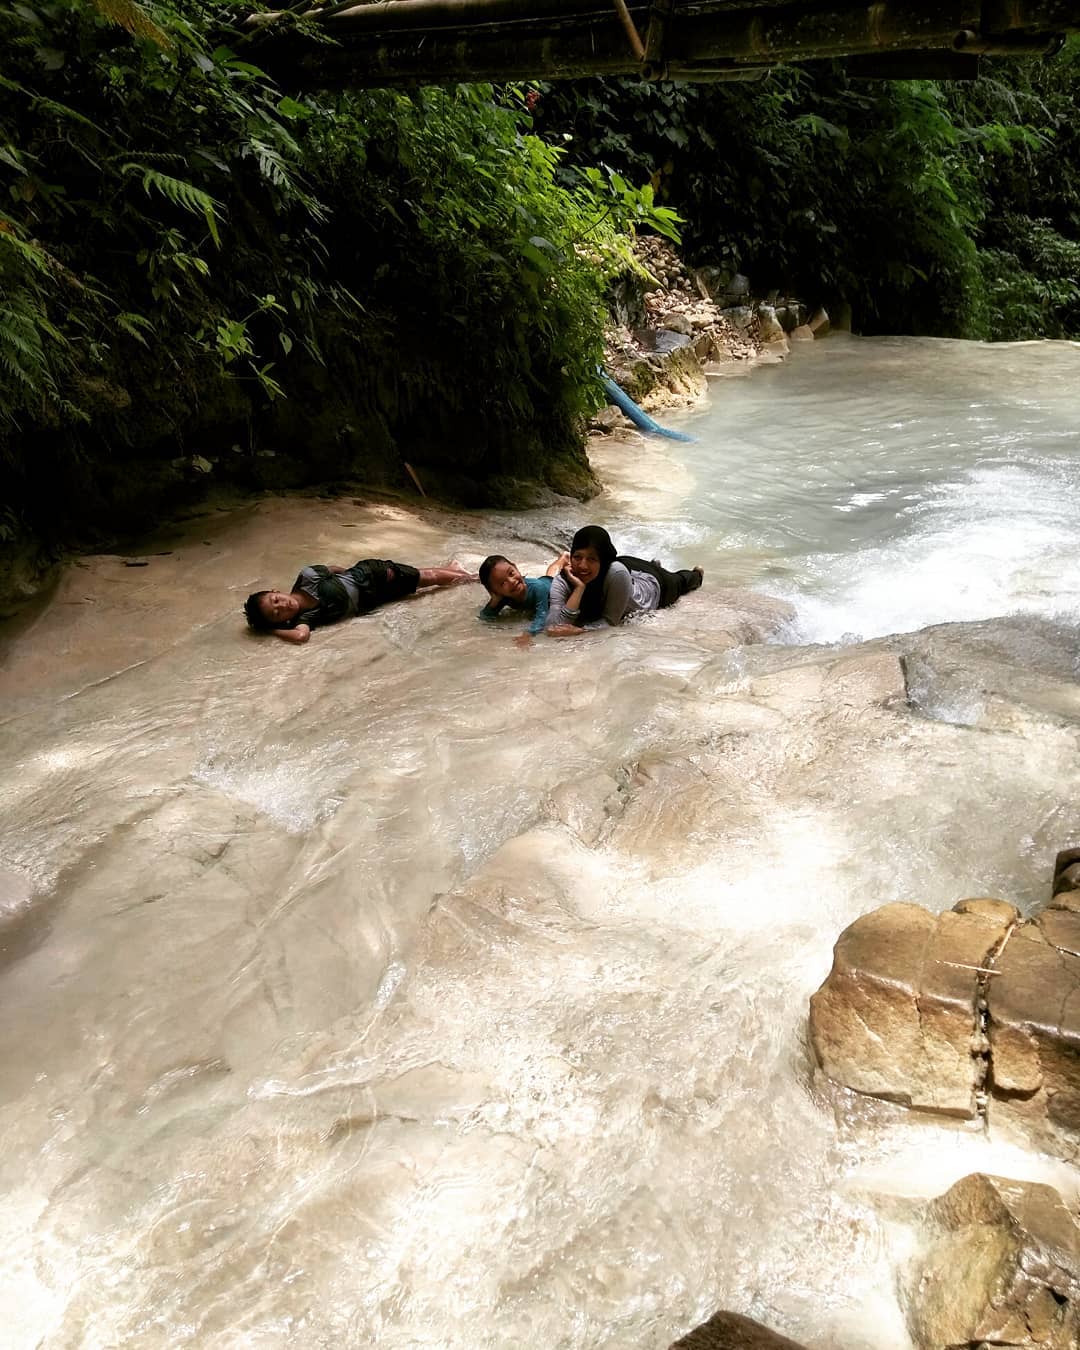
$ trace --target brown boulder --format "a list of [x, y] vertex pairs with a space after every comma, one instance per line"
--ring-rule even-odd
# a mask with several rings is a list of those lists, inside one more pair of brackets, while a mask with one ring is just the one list
[[805, 1350], [802, 1346], [748, 1318], [735, 1313], [721, 1311], [674, 1343], [669, 1350]]
[[902, 1281], [900, 1293], [910, 1333], [917, 1350], [963, 1350], [983, 1346], [1029, 1347], [1033, 1350], [1070, 1350], [1080, 1343], [1080, 1230], [1055, 1190], [1047, 1186], [972, 1173], [925, 1207], [928, 1242]]
[[852, 1089], [921, 1109], [967, 1118], [976, 1116], [985, 1073], [985, 1045], [981, 1030], [979, 1003], [983, 973], [1019, 917], [1011, 905], [995, 900], [968, 900], [937, 916], [915, 904], [893, 903], [859, 918], [842, 933], [835, 947], [832, 971], [810, 1002], [810, 1037], [818, 1063], [828, 1077]]
[[1071, 907], [1077, 893], [1065, 892], [1031, 922], [1018, 927], [995, 964], [998, 973], [989, 983], [987, 1000], [994, 1121], [1021, 1127], [1036, 1143], [1073, 1158], [1080, 1144], [1080, 914]]

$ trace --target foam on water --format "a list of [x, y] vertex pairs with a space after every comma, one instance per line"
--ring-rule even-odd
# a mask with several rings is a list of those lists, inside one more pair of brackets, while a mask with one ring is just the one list
[[[1069, 631], [1033, 633], [1003, 615], [1080, 615], [1080, 567], [1070, 515], [1080, 474], [1071, 412], [1080, 348], [838, 340], [800, 350], [787, 367], [720, 384], [711, 410], [676, 418], [697, 441], [613, 445], [596, 456], [609, 489], [594, 503], [527, 514], [415, 518], [402, 508], [277, 501], [239, 523], [213, 584], [225, 594], [285, 562], [346, 561], [345, 547], [425, 561], [502, 551], [535, 572], [580, 523], [602, 520], [621, 551], [707, 569], [706, 588], [670, 611], [591, 638], [514, 647], [515, 623], [477, 624], [478, 594], [457, 591], [385, 609], [293, 649], [198, 619], [187, 635], [171, 614], [155, 649], [153, 576], [139, 575], [141, 662], [119, 645], [112, 679], [93, 626], [65, 700], [23, 702], [0, 774], [0, 906], [49, 905], [47, 921], [0, 975], [0, 1293], [17, 1350], [95, 1343], [215, 1347], [284, 1345], [661, 1347], [720, 1304], [757, 1316], [818, 1350], [909, 1350], [894, 1283], [913, 1238], [881, 1197], [932, 1194], [977, 1167], [1049, 1179], [1074, 1197], [1077, 1172], [973, 1133], [818, 1097], [805, 1038], [806, 1001], [827, 972], [836, 934], [862, 912], [899, 898], [940, 909], [973, 892], [1037, 904], [1068, 817], [1078, 744], [1068, 711]], [[1037, 650], [1054, 687], [1027, 691], [1026, 720], [989, 718], [1001, 699], [953, 664], [910, 655], [911, 698], [832, 709], [799, 666], [845, 655], [732, 644], [731, 615], [718, 582], [751, 584], [797, 605], [783, 642], [837, 642], [958, 620], [999, 618], [986, 637], [1004, 668]], [[36, 631], [44, 666], [81, 657], [68, 629], [48, 649]]]

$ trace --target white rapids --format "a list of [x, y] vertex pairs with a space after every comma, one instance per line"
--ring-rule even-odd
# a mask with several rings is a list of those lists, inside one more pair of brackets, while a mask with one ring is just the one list
[[[787, 365], [714, 385], [711, 408], [677, 418], [695, 443], [613, 442], [595, 453], [607, 490], [596, 502], [509, 516], [298, 498], [207, 516], [143, 546], [144, 568], [102, 555], [69, 566], [55, 597], [0, 664], [0, 1344], [29, 1347], [662, 1347], [720, 1306], [747, 1313], [818, 1350], [907, 1350], [894, 1279], [914, 1240], [889, 1197], [934, 1194], [972, 1169], [1046, 1178], [1074, 1198], [1076, 1174], [1000, 1141], [818, 1091], [805, 1039], [806, 1000], [828, 971], [835, 936], [861, 912], [899, 898], [943, 909], [967, 894], [998, 894], [1028, 909], [1045, 899], [1053, 852], [1076, 838], [1079, 447], [1073, 417], [1080, 347], [837, 338], [797, 350]], [[302, 563], [378, 555], [426, 565], [501, 551], [534, 571], [587, 520], [607, 524], [621, 551], [706, 567], [706, 587], [668, 611], [604, 635], [517, 649], [510, 625], [478, 625], [479, 588], [418, 597], [291, 646], [245, 635], [238, 607], [255, 585], [288, 582]], [[908, 697], [865, 693], [904, 656]]]

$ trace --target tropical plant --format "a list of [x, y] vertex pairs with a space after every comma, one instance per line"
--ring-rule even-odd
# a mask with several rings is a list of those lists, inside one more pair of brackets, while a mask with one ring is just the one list
[[192, 463], [248, 481], [283, 483], [352, 474], [388, 482], [405, 482], [402, 458], [447, 474], [448, 488], [483, 495], [485, 479], [547, 478], [565, 490], [586, 491], [592, 482], [581, 449], [583, 414], [596, 403], [605, 277], [630, 261], [629, 232], [641, 225], [672, 232], [675, 216], [618, 176], [575, 169], [567, 185], [559, 179], [562, 152], [533, 135], [523, 91], [472, 87], [314, 97], [283, 93], [259, 67], [248, 35], [231, 27], [234, 12], [213, 0], [162, 0], [140, 8], [131, 0], [22, 0], [0, 13], [5, 55], [0, 170], [5, 205], [0, 216], [0, 454], [3, 494], [40, 533], [136, 517], [168, 490], [190, 488]]

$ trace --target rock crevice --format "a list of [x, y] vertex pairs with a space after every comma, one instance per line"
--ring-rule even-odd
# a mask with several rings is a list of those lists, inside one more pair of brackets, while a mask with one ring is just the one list
[[917, 1110], [1010, 1126], [1038, 1144], [1071, 1159], [1080, 1154], [1080, 894], [1058, 861], [1053, 899], [1044, 911], [1026, 921], [1010, 903], [992, 898], [967, 899], [937, 916], [915, 904], [892, 903], [859, 918], [837, 940], [832, 971], [810, 1002], [810, 1038], [819, 1067], [831, 1079], [861, 1093], [897, 1102]]

